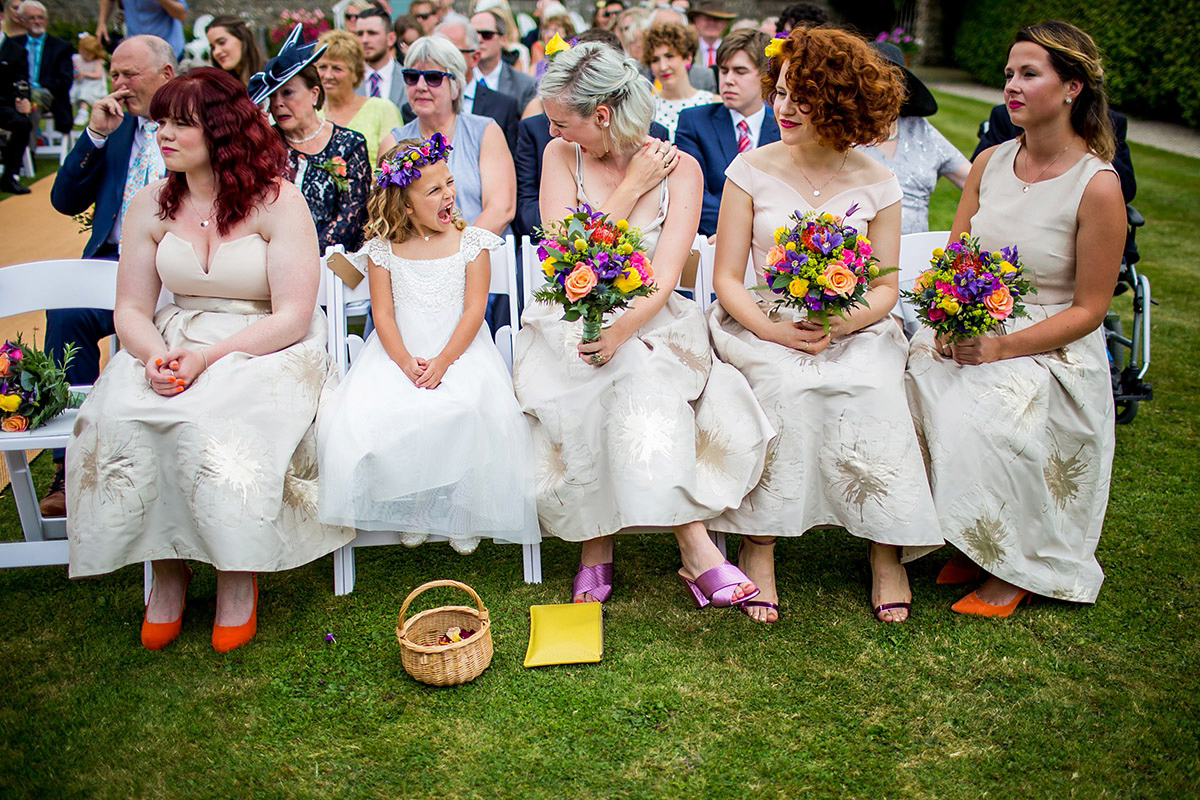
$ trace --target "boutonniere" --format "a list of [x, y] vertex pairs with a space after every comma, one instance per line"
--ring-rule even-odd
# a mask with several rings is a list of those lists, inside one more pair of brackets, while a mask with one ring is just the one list
[[341, 156], [336, 156], [326, 161], [318, 163], [315, 166], [329, 174], [333, 179], [335, 184], [339, 190], [344, 191], [348, 190], [349, 184], [347, 177], [347, 163]]

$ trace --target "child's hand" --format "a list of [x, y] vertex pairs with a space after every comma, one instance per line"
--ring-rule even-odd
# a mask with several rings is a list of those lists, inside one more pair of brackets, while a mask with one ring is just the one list
[[446, 371], [452, 362], [446, 359], [440, 354], [425, 362], [425, 372], [415, 384], [420, 388], [435, 389], [440, 383]]
[[402, 371], [414, 384], [419, 386], [419, 380], [425, 372], [426, 366], [426, 362], [422, 359], [407, 354], [395, 362]]

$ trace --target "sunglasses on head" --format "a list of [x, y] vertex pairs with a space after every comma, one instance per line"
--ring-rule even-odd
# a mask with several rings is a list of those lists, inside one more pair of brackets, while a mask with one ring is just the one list
[[486, 41], [490, 41], [498, 35], [498, 31], [494, 30], [477, 30], [477, 33], [481, 40]]
[[437, 70], [421, 70], [406, 68], [400, 72], [407, 86], [416, 86], [420, 78], [424, 78], [427, 86], [431, 88], [435, 88], [440, 86], [445, 78], [454, 78], [453, 74], [448, 72]]

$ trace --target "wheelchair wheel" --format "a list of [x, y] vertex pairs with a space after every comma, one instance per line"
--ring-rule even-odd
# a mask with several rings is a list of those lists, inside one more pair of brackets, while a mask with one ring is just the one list
[[1117, 400], [1115, 403], [1115, 420], [1116, 424], [1127, 424], [1131, 422], [1137, 414], [1138, 408], [1138, 400]]

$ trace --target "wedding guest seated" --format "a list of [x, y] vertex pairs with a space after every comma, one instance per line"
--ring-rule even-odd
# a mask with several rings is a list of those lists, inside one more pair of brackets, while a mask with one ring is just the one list
[[73, 46], [63, 39], [47, 34], [47, 8], [37, 0], [24, 0], [19, 7], [19, 13], [28, 34], [6, 37], [0, 49], [7, 61], [23, 56], [27, 57], [27, 69], [34, 108], [33, 124], [36, 132], [43, 114], [52, 114], [55, 130], [65, 135], [73, 129], [74, 117], [70, 94], [74, 79]]
[[[239, 81], [217, 68], [199, 68], [157, 90], [150, 107], [168, 177], [136, 193], [125, 220], [115, 319], [122, 346], [80, 408], [67, 451], [69, 565], [71, 577], [99, 575], [146, 560], [153, 561], [153, 586], [140, 634], [146, 649], [162, 649], [179, 635], [192, 570], [184, 561], [211, 563], [217, 570], [216, 614], [211, 639], [213, 648], [224, 653], [248, 642], [257, 632], [257, 574], [302, 566], [346, 543], [353, 531], [323, 526], [317, 520], [315, 415], [326, 376], [325, 319], [315, 304], [320, 266], [316, 233], [301, 193], [281, 176], [286, 168], [287, 151]], [[173, 302], [155, 311], [163, 287], [173, 293]]]
[[531, 101], [536, 97], [537, 83], [528, 75], [517, 70], [503, 59], [504, 48], [507, 32], [507, 23], [499, 10], [490, 8], [479, 12], [470, 18], [470, 25], [474, 27], [479, 38], [479, 59], [474, 71], [474, 77], [487, 88], [507, 95], [516, 99], [519, 114], [523, 114]]
[[475, 72], [481, 56], [479, 49], [480, 40], [477, 33], [466, 17], [451, 12], [435, 30], [435, 34], [449, 39], [461, 53], [466, 63], [465, 81], [462, 89], [465, 109], [478, 116], [490, 117], [495, 120], [503, 132], [511, 154], [515, 153], [518, 125], [522, 111], [515, 98], [479, 84]]
[[402, 124], [400, 111], [392, 101], [382, 96], [364, 96], [355, 92], [362, 86], [365, 72], [361, 34], [370, 27], [373, 17], [364, 21], [360, 15], [358, 29], [360, 39], [344, 31], [328, 31], [319, 36], [318, 43], [327, 47], [316, 65], [325, 93], [323, 115], [325, 119], [349, 130], [360, 133], [366, 139], [367, 151], [372, 164], [377, 163], [382, 139], [394, 128]]
[[720, 77], [721, 102], [683, 110], [680, 114], [676, 135], [676, 144], [680, 149], [696, 158], [704, 175], [705, 187], [699, 232], [707, 236], [715, 235], [726, 169], [737, 154], [779, 140], [779, 129], [772, 110], [763, 102], [761, 82], [768, 65], [764, 50], [771, 38], [759, 31], [742, 29], [727, 35], [717, 50], [716, 56]]
[[[549, 121], [544, 112], [522, 120], [519, 127], [518, 144], [515, 161], [517, 180], [517, 203], [513, 229], [517, 236], [534, 236], [534, 231], [541, 226], [539, 199], [543, 152], [552, 138]], [[607, 45], [617, 52], [623, 54], [619, 38], [610, 31], [593, 28], [577, 36], [577, 43], [597, 42]], [[651, 122], [648, 135], [662, 141], [669, 141], [668, 131], [657, 122]]]
[[[1095, 603], [1105, 575], [1095, 556], [1109, 497], [1114, 447], [1114, 409], [1108, 356], [1101, 325], [1110, 306], [1122, 259], [1126, 215], [1120, 182], [1110, 162], [1117, 151], [1104, 89], [1104, 68], [1092, 37], [1066, 22], [1049, 21], [1019, 30], [1009, 50], [1005, 70], [1005, 101], [1013, 122], [1025, 135], [985, 150], [974, 162], [952, 225], [951, 240], [969, 234], [986, 250], [1016, 249], [1036, 292], [1024, 297], [1025, 317], [1009, 316], [1003, 329], [973, 338], [948, 342], [924, 327], [912, 340], [907, 370], [908, 397], [922, 440], [938, 518], [945, 538], [960, 551], [938, 574], [938, 583], [979, 585], [951, 607], [958, 613], [1006, 618], [1034, 594], [1077, 603]], [[999, 307], [1013, 306], [1006, 291]]]
[[448, 163], [455, 180], [459, 207], [467, 223], [505, 236], [514, 215], [516, 195], [513, 161], [502, 131], [493, 119], [468, 112], [464, 108], [463, 89], [466, 84], [466, 63], [458, 48], [443, 35], [419, 38], [410, 48], [402, 75], [407, 88], [409, 104], [415, 113], [414, 119], [385, 137], [381, 148], [386, 151], [402, 139], [413, 138], [427, 139], [439, 131], [453, 146]]
[[341, 244], [349, 251], [360, 248], [367, 216], [366, 205], [372, 171], [365, 138], [361, 134], [321, 118], [317, 112], [324, 106], [325, 92], [315, 63], [326, 49], [315, 42], [301, 45], [300, 38], [301, 27], [297, 25], [278, 54], [251, 81], [248, 92], [256, 105], [270, 99], [269, 108], [279, 135], [287, 145], [288, 165], [294, 184], [302, 190], [317, 228], [320, 251], [323, 255], [328, 247]]
[[662, 87], [655, 99], [655, 120], [667, 128], [673, 142], [679, 114], [683, 109], [715, 102], [719, 99], [710, 92], [699, 90], [692, 86], [687, 74], [696, 52], [697, 40], [695, 30], [678, 25], [660, 24], [650, 26], [644, 37], [643, 48], [643, 63], [650, 68], [656, 82]]
[[244, 85], [248, 85], [250, 78], [262, 69], [266, 59], [253, 32], [245, 21], [240, 17], [232, 15], [222, 15], [214, 18], [205, 29], [214, 65], [234, 76]]
[[971, 164], [926, 118], [937, 113], [937, 101], [918, 77], [904, 66], [903, 54], [895, 44], [871, 41], [870, 45], [896, 66], [903, 73], [906, 86], [906, 99], [886, 141], [862, 149], [890, 170], [899, 180], [903, 194], [902, 234], [928, 231], [929, 201], [939, 177], [945, 177], [960, 189], [964, 186]]
[[2, 147], [4, 175], [0, 182], [0, 192], [15, 194], [28, 194], [32, 191], [19, 182], [19, 172], [33, 126], [31, 118], [32, 101], [17, 89], [20, 82], [27, 83], [27, 59], [24, 52], [15, 50], [10, 53], [0, 48], [0, 136], [5, 136]]
[[[355, 28], [353, 32], [361, 46], [363, 54], [365, 80], [361, 76], [355, 86], [354, 92], [360, 96], [387, 99], [399, 109], [405, 99], [405, 88], [400, 73], [402, 65], [394, 56], [394, 49], [397, 39], [386, 11], [370, 6], [357, 15]], [[375, 148], [371, 150], [371, 157], [376, 159], [378, 140]]]

